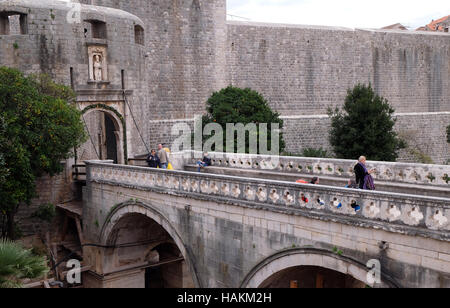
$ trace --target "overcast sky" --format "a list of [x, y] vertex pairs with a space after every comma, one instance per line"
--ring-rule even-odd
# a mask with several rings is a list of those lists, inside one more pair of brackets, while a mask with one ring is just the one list
[[379, 28], [397, 23], [401, 23], [407, 27], [416, 28], [429, 23], [433, 19], [437, 19], [450, 14], [450, 0], [336, 0], [227, 0], [228, 14], [235, 15], [246, 19], [228, 16], [230, 20], [246, 20], [264, 22], [312, 25], [340, 26], [354, 28]]

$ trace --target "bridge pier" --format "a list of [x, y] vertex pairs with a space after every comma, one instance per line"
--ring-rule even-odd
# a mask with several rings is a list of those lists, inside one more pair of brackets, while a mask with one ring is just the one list
[[127, 271], [110, 274], [106, 276], [99, 275], [94, 272], [90, 271], [86, 273], [83, 277], [83, 287], [86, 288], [145, 288], [145, 269], [133, 269]]
[[[101, 275], [93, 271], [89, 271], [83, 274], [83, 284], [84, 288], [167, 288], [195, 288], [187, 264], [182, 260], [178, 260], [176, 265], [166, 264], [148, 267], [143, 267], [112, 273], [105, 275]], [[159, 275], [160, 271], [164, 272], [163, 277], [154, 277], [153, 274]]]
[[111, 209], [111, 215], [107, 220], [107, 226], [104, 226], [100, 242], [96, 241], [95, 237], [89, 238], [92, 242], [85, 247], [83, 255], [88, 262], [93, 265], [91, 272], [87, 273], [83, 284], [88, 287], [103, 288], [103, 287], [126, 288], [191, 288], [195, 286], [183, 254], [172, 237], [160, 224], [150, 217], [145, 215], [145, 211], [134, 206], [125, 211], [118, 207], [119, 216], [114, 216], [115, 211]]

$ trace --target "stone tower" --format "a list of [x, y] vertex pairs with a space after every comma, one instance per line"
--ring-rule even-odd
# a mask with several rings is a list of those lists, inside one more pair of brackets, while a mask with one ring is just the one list
[[204, 113], [204, 103], [213, 91], [221, 89], [226, 83], [226, 55], [225, 51], [227, 37], [226, 28], [226, 0], [160, 0], [156, 1], [140, 0], [81, 0], [87, 4], [117, 8], [132, 13], [144, 21], [145, 25], [145, 45], [148, 52], [146, 66], [148, 81], [148, 103], [155, 111], [150, 114], [152, 120], [165, 119], [190, 119], [196, 114]]
[[[116, 8], [133, 14], [139, 17], [145, 24], [144, 42], [146, 53], [145, 67], [141, 67], [140, 72], [145, 71], [145, 79], [144, 84], [140, 90], [139, 101], [133, 103], [133, 111], [136, 115], [138, 124], [145, 138], [152, 147], [160, 142], [169, 145], [175, 139], [171, 135], [172, 124], [179, 122], [186, 122], [190, 124], [195, 116], [205, 113], [205, 102], [213, 92], [219, 90], [227, 85], [226, 49], [227, 35], [226, 12], [226, 0], [158, 0], [154, 1], [142, 0], [81, 0], [86, 4]], [[136, 145], [134, 154], [144, 153], [146, 149], [142, 145], [139, 137], [131, 143]], [[129, 70], [126, 74], [134, 74]]]

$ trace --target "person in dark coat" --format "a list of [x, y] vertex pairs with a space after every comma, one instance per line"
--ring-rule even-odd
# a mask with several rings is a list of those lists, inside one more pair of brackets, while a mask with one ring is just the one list
[[316, 177], [315, 177], [311, 180], [310, 184], [317, 185], [319, 185], [320, 181], [320, 178]]
[[366, 166], [366, 161], [367, 161], [366, 157], [362, 156], [361, 156], [359, 160], [359, 161], [354, 168], [356, 178], [356, 182], [359, 188], [359, 189], [363, 189], [374, 190], [375, 188], [373, 184], [373, 179], [371, 175], [372, 174], [376, 171], [376, 169], [368, 170]]
[[155, 150], [152, 150], [150, 154], [148, 155], [147, 160], [146, 160], [149, 167], [152, 168], [160, 168], [160, 160]]

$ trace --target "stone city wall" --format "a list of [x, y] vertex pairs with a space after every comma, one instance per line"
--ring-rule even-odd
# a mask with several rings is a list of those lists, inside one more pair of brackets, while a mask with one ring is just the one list
[[[428, 156], [435, 164], [447, 164], [450, 158], [450, 146], [447, 142], [446, 128], [450, 123], [450, 112], [442, 112], [438, 113], [414, 113], [396, 114], [397, 123], [395, 129], [399, 134], [408, 144], [408, 148], [400, 151], [399, 162], [419, 162], [423, 159], [423, 155]], [[325, 115], [315, 115], [313, 116], [289, 116], [283, 117], [284, 123], [283, 135], [286, 142], [286, 152], [297, 154], [302, 154], [303, 150], [309, 148], [317, 149], [322, 148], [332, 153], [332, 148], [329, 142], [329, 131], [331, 128], [331, 123], [329, 117]]]
[[326, 114], [328, 107], [342, 106], [348, 89], [359, 83], [371, 83], [377, 93], [388, 99], [398, 113], [413, 112], [429, 112], [450, 111], [449, 96], [450, 42], [448, 34], [352, 29], [331, 27], [302, 26], [237, 22], [228, 22], [228, 48], [227, 58], [231, 84], [240, 87], [249, 87], [262, 93], [270, 103], [272, 107], [284, 116]]

